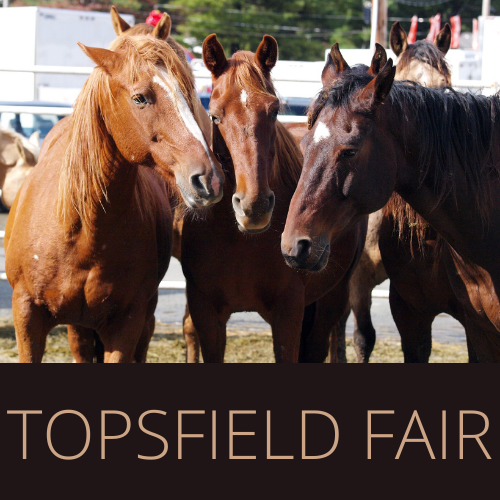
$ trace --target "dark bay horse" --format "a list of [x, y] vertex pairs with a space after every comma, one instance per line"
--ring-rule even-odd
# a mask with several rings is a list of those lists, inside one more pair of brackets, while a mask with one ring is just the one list
[[[359, 262], [354, 271], [350, 283], [350, 305], [354, 320], [354, 346], [359, 362], [368, 362], [375, 343], [375, 333], [370, 314], [372, 289], [387, 279], [388, 275], [383, 262], [389, 267], [391, 280], [391, 297], [396, 295], [398, 288], [408, 301], [404, 314], [396, 310], [399, 306], [391, 300], [394, 319], [403, 338], [405, 360], [428, 359], [430, 348], [413, 348], [423, 343], [423, 338], [428, 338], [425, 342], [429, 346], [432, 322], [436, 315], [442, 312], [447, 312], [460, 321], [462, 317], [459, 304], [454, 303], [453, 296], [446, 293], [449, 286], [444, 282], [440, 288], [434, 285], [435, 297], [417, 292], [419, 288], [414, 286], [414, 280], [418, 276], [422, 290], [428, 288], [423, 281], [430, 275], [434, 276], [431, 252], [422, 253], [422, 247], [400, 237], [384, 227], [384, 239], [381, 243], [387, 251], [385, 261], [379, 249], [379, 240], [383, 225], [389, 225], [392, 220], [390, 214], [384, 216], [382, 209], [369, 216], [368, 228], [365, 246]], [[391, 47], [400, 56], [395, 79], [414, 78], [427, 85], [433, 84], [437, 86], [450, 84], [450, 71], [444, 58], [450, 46], [451, 36], [449, 25], [445, 25], [432, 44], [426, 41], [420, 41], [412, 45], [406, 43], [407, 35], [397, 21], [391, 29]], [[339, 50], [336, 43], [332, 48], [322, 76], [323, 86], [330, 85], [338, 74], [350, 69]], [[385, 49], [376, 43], [376, 49], [369, 73], [375, 76], [387, 60]], [[344, 337], [348, 312], [337, 328], [337, 336]], [[407, 311], [417, 308], [420, 321], [415, 321], [414, 313], [411, 320], [401, 320], [409, 317]], [[415, 335], [414, 329], [422, 329], [423, 322], [427, 325], [426, 334]], [[413, 215], [407, 225], [414, 222], [413, 218], [418, 217], [408, 206], [405, 210]], [[300, 139], [307, 131], [307, 125], [302, 125], [301, 132]], [[427, 352], [426, 356], [422, 356], [421, 351]], [[434, 301], [436, 297], [441, 297], [439, 301]], [[405, 231], [404, 236], [411, 236]], [[415, 337], [419, 340], [408, 340]], [[398, 258], [404, 254], [403, 260]], [[400, 303], [405, 301], [400, 297]], [[429, 270], [424, 274], [423, 269]]]
[[[364, 346], [373, 338], [373, 345], [375, 341], [375, 332], [372, 325], [370, 312], [372, 291], [375, 286], [384, 281], [387, 277], [379, 250], [379, 236], [382, 219], [382, 210], [370, 215], [368, 221], [368, 228], [364, 248], [359, 261], [354, 270], [349, 283], [349, 305], [344, 316], [334, 330], [338, 342], [331, 342], [330, 361], [346, 361], [345, 352], [345, 340], [346, 324], [350, 311], [352, 310], [355, 324], [354, 335], [354, 344], [359, 360], [368, 361], [368, 356], [362, 356], [361, 352]], [[322, 72], [321, 79], [323, 87], [329, 86], [345, 71], [364, 71], [373, 76], [377, 75], [387, 61], [386, 51], [379, 43], [375, 44], [375, 50], [370, 67], [359, 65], [351, 69], [340, 52], [338, 43], [335, 43], [332, 47]], [[308, 128], [307, 123], [293, 123], [284, 125], [292, 134], [299, 145]], [[374, 348], [372, 344], [370, 351]]]
[[[371, 320], [370, 309], [372, 288], [390, 276], [390, 302], [392, 314], [401, 336], [405, 361], [428, 361], [431, 352], [432, 338], [432, 323], [437, 315], [445, 311], [465, 326], [463, 308], [451, 290], [441, 257], [435, 231], [405, 202], [395, 193], [386, 208], [370, 215], [365, 250], [350, 282], [350, 301], [355, 321], [354, 342], [359, 361], [367, 362], [375, 342], [375, 332]], [[450, 71], [444, 58], [450, 46], [451, 32], [449, 25], [445, 25], [432, 44], [424, 40], [411, 45], [407, 45], [407, 35], [397, 21], [392, 27], [390, 37], [392, 50], [399, 56], [395, 79], [409, 79], [428, 86], [451, 85]], [[398, 222], [405, 221], [394, 230], [393, 210], [398, 212]], [[470, 359], [475, 360], [473, 350], [468, 342]], [[417, 237], [415, 227], [420, 227], [421, 232]]]
[[[500, 102], [497, 96], [489, 98], [456, 93], [450, 89], [434, 89], [412, 84], [394, 82], [395, 68], [390, 59], [376, 78], [351, 72], [336, 80], [315, 103], [309, 114], [311, 130], [305, 138], [304, 166], [300, 181], [291, 203], [286, 226], [282, 236], [282, 250], [286, 260], [301, 268], [317, 267], [328, 255], [331, 240], [342, 236], [361, 216], [382, 208], [395, 191], [446, 240], [442, 257], [451, 288], [464, 308], [468, 337], [479, 361], [500, 361], [500, 306], [498, 294], [500, 283], [500, 263], [497, 255], [500, 243], [500, 168]], [[322, 131], [320, 141], [314, 139], [318, 128]]]
[[275, 359], [280, 362], [323, 361], [327, 355], [330, 331], [344, 312], [348, 297], [348, 280], [363, 246], [366, 220], [356, 224], [332, 245], [330, 258], [324, 273], [314, 274], [289, 269], [282, 260], [280, 249], [280, 239], [289, 205], [301, 171], [302, 157], [292, 137], [277, 120], [279, 106], [270, 75], [278, 56], [277, 41], [266, 34], [255, 53], [240, 50], [228, 60], [215, 35], [209, 35], [203, 45], [204, 62], [213, 75], [213, 90], [210, 103], [210, 113], [213, 123], [213, 148], [225, 171], [224, 197], [221, 202], [207, 210], [202, 220], [185, 217], [182, 237], [181, 260], [187, 283], [188, 313], [184, 323], [188, 352], [188, 361], [197, 361], [197, 338], [199, 337], [204, 362], [223, 362], [227, 322], [231, 314], [238, 311], [256, 311], [272, 326]]
[[176, 182], [186, 204], [195, 208], [211, 205], [222, 196], [223, 174], [196, 121], [195, 91], [189, 76], [172, 49], [165, 43], [151, 36], [122, 37], [114, 51], [80, 46], [97, 65], [78, 98], [73, 115], [65, 124], [19, 192], [8, 219], [5, 238], [6, 272], [13, 289], [13, 311], [20, 361], [41, 361], [48, 332], [56, 324], [67, 324], [84, 338], [92, 338], [96, 331], [104, 344], [106, 361], [144, 361], [150, 337], [153, 333], [158, 284], [165, 273], [170, 259], [172, 220], [166, 183]]

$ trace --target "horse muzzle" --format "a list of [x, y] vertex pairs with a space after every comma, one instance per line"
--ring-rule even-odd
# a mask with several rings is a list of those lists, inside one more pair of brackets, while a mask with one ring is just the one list
[[192, 208], [201, 208], [210, 206], [220, 201], [223, 195], [223, 179], [220, 179], [217, 173], [213, 172], [209, 174], [193, 174], [189, 179], [189, 189], [187, 192], [181, 188], [182, 193], [185, 200]]
[[266, 231], [271, 226], [271, 219], [275, 203], [275, 195], [269, 189], [267, 193], [260, 193], [256, 200], [249, 201], [248, 197], [246, 197], [238, 192], [233, 195], [232, 200], [233, 207], [238, 225], [239, 230], [244, 233], [254, 234]]
[[330, 243], [316, 244], [307, 236], [297, 238], [293, 241], [292, 245], [288, 246], [284, 243], [282, 236], [281, 250], [286, 263], [290, 268], [316, 272], [321, 271], [327, 264], [330, 253]]

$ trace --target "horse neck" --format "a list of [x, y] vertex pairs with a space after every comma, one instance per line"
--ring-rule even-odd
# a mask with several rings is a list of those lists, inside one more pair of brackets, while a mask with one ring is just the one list
[[[422, 180], [422, 167], [418, 159], [419, 143], [419, 129], [421, 125], [415, 120], [408, 120], [399, 114], [389, 112], [386, 125], [396, 139], [396, 162], [398, 167], [395, 191], [420, 215], [434, 227], [455, 249], [461, 256], [474, 261], [474, 255], [478, 256], [477, 247], [479, 241], [485, 242], [485, 236], [488, 232], [488, 239], [500, 245], [500, 232], [490, 231], [494, 224], [491, 220], [496, 217], [494, 209], [489, 212], [487, 221], [478, 206], [476, 193], [468, 184], [467, 178], [461, 168], [455, 154], [449, 161], [454, 163], [457, 167], [453, 173], [455, 177], [453, 191], [444, 195], [441, 194], [439, 180], [435, 183], [434, 165], [429, 165], [426, 177]], [[479, 254], [479, 260], [488, 260], [488, 251], [485, 245], [484, 259]]]

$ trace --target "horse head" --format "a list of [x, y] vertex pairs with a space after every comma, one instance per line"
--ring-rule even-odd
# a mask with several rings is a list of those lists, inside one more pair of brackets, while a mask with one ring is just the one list
[[414, 81], [429, 87], [442, 87], [451, 85], [451, 73], [445, 60], [445, 56], [450, 48], [451, 40], [451, 28], [447, 23], [436, 37], [433, 44], [425, 40], [420, 40], [412, 44], [408, 44], [406, 32], [397, 20], [391, 28], [390, 39], [390, 44], [392, 49], [397, 57], [396, 74], [396, 80], [407, 80]]
[[234, 193], [232, 197], [232, 203], [239, 229], [243, 232], [261, 232], [269, 227], [275, 202], [275, 196], [269, 185], [276, 152], [277, 127], [276, 122], [280, 106], [271, 81], [270, 73], [278, 58], [278, 45], [273, 37], [265, 35], [255, 54], [248, 51], [239, 51], [227, 60], [223, 48], [217, 39], [216, 34], [211, 34], [205, 40], [203, 46], [203, 57], [205, 64], [212, 74], [213, 83], [209, 111], [214, 126], [213, 131], [214, 151], [222, 149], [228, 152], [234, 166]]
[[185, 68], [168, 44], [151, 36], [121, 37], [114, 51], [80, 45], [83, 51], [97, 64], [97, 68], [89, 79], [77, 107], [94, 107], [93, 113], [74, 113], [83, 117], [78, 127], [82, 131], [89, 127], [100, 128], [94, 123], [84, 123], [91, 117], [102, 116], [103, 120], [101, 134], [109, 134], [122, 157], [131, 164], [151, 166], [166, 179], [174, 177], [186, 203], [193, 208], [207, 206], [220, 200], [222, 196], [222, 185], [224, 177], [219, 164], [210, 149], [197, 121], [196, 93], [192, 82]]

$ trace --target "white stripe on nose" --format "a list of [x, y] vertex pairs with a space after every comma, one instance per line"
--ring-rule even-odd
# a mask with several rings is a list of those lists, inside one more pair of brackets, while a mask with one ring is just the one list
[[158, 69], [159, 76], [155, 74], [153, 81], [162, 87], [166, 92], [168, 96], [176, 105], [177, 111], [189, 132], [201, 143], [208, 157], [211, 166], [215, 171], [215, 167], [210, 156], [209, 149], [203, 134], [198, 124], [195, 119], [187, 102], [177, 83], [173, 84], [172, 83], [167, 72], [162, 69]]
[[248, 95], [246, 91], [244, 90], [242, 90], [240, 98], [242, 103], [246, 106]]

